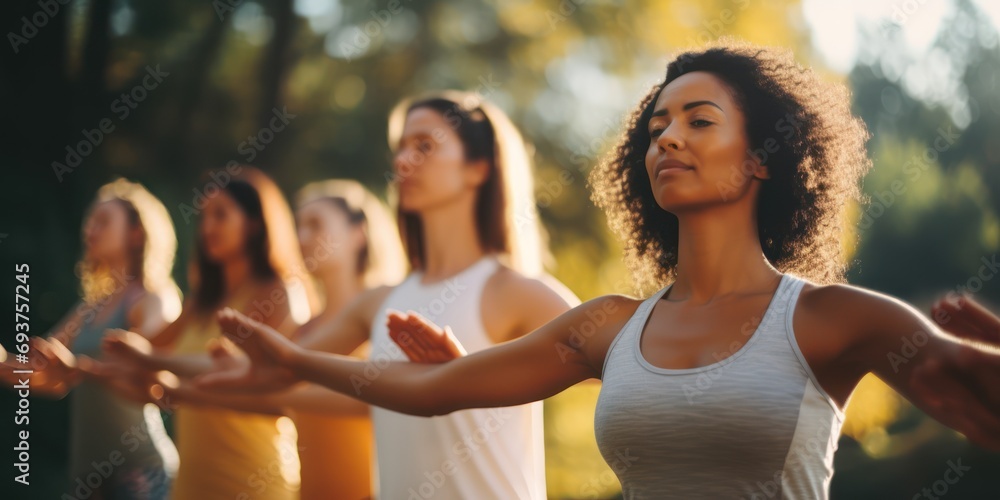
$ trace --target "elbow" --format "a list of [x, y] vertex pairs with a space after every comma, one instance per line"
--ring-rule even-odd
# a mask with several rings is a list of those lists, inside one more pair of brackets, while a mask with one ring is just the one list
[[439, 394], [427, 394], [426, 396], [418, 397], [407, 413], [415, 416], [428, 417], [443, 416], [455, 410], [449, 407]]
[[451, 413], [459, 409], [453, 406], [437, 405], [429, 405], [422, 413], [420, 416], [429, 417], [443, 416]]
[[419, 384], [417, 388], [409, 392], [414, 395], [414, 402], [411, 414], [423, 417], [433, 417], [446, 415], [455, 411], [458, 409], [453, 398], [445, 387], [444, 391], [429, 380], [425, 379]]

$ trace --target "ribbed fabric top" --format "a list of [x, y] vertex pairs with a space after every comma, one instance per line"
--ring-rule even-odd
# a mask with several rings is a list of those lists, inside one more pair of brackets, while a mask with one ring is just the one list
[[757, 328], [736, 352], [716, 354], [717, 363], [689, 369], [665, 369], [652, 365], [641, 355], [639, 339], [655, 304], [671, 289], [667, 286], [643, 302], [612, 342], [603, 367], [603, 383], [595, 413], [595, 432], [601, 453], [621, 481], [624, 499], [668, 498], [827, 499], [833, 470], [833, 458], [844, 415], [819, 384], [798, 347], [792, 327], [794, 307], [805, 280], [785, 273]]
[[[378, 498], [385, 500], [465, 499], [488, 500], [542, 500], [546, 499], [542, 405], [541, 401], [523, 405], [500, 408], [463, 410], [429, 418], [408, 415], [372, 406], [371, 411], [376, 439]], [[494, 256], [486, 256], [453, 277], [435, 283], [423, 284], [421, 271], [413, 273], [392, 291], [381, 309], [415, 310], [440, 326], [449, 326], [470, 354], [494, 345], [483, 324], [480, 303], [486, 283], [500, 265]], [[388, 360], [405, 361], [406, 357], [388, 336], [385, 321], [375, 320], [371, 329], [370, 374], [375, 378]]]

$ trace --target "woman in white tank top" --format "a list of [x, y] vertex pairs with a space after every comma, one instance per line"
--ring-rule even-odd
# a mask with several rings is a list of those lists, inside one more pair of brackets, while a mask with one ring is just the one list
[[[908, 305], [882, 294], [843, 284], [841, 244], [845, 205], [860, 200], [859, 180], [869, 167], [864, 126], [851, 112], [845, 88], [824, 82], [785, 51], [724, 41], [716, 48], [679, 55], [668, 67], [666, 76], [639, 104], [616, 151], [592, 173], [593, 196], [625, 243], [626, 257], [642, 283], [657, 291], [644, 301], [609, 295], [586, 302], [522, 338], [440, 365], [388, 363], [357, 392], [351, 381], [365, 376], [365, 363], [304, 350], [236, 313], [222, 312], [220, 321], [231, 336], [244, 329], [244, 346], [254, 361], [254, 370], [243, 376], [216, 374], [206, 385], [276, 387], [303, 378], [395, 411], [425, 416], [446, 415], [459, 409], [519, 405], [551, 396], [584, 379], [603, 379], [594, 427], [602, 453], [621, 481], [625, 498], [826, 498], [844, 406], [860, 378], [874, 372], [923, 410], [987, 448], [1000, 449], [1000, 346], [960, 342]], [[390, 316], [390, 334], [416, 342], [441, 337], [440, 331], [411, 313]]]

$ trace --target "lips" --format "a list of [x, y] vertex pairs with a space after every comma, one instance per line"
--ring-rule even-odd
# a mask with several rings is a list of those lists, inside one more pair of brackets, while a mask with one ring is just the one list
[[664, 159], [657, 163], [654, 170], [655, 174], [654, 177], [658, 177], [662, 174], [674, 173], [689, 170], [693, 170], [693, 167], [675, 159]]

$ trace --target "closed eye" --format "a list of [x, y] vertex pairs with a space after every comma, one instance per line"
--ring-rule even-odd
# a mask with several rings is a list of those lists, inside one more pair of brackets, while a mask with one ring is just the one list
[[658, 128], [650, 130], [649, 134], [651, 138], [655, 138], [659, 136], [663, 131], [665, 129], [661, 128]]
[[691, 122], [691, 125], [696, 128], [703, 128], [709, 126], [713, 124], [714, 123], [703, 119], [696, 119]]

